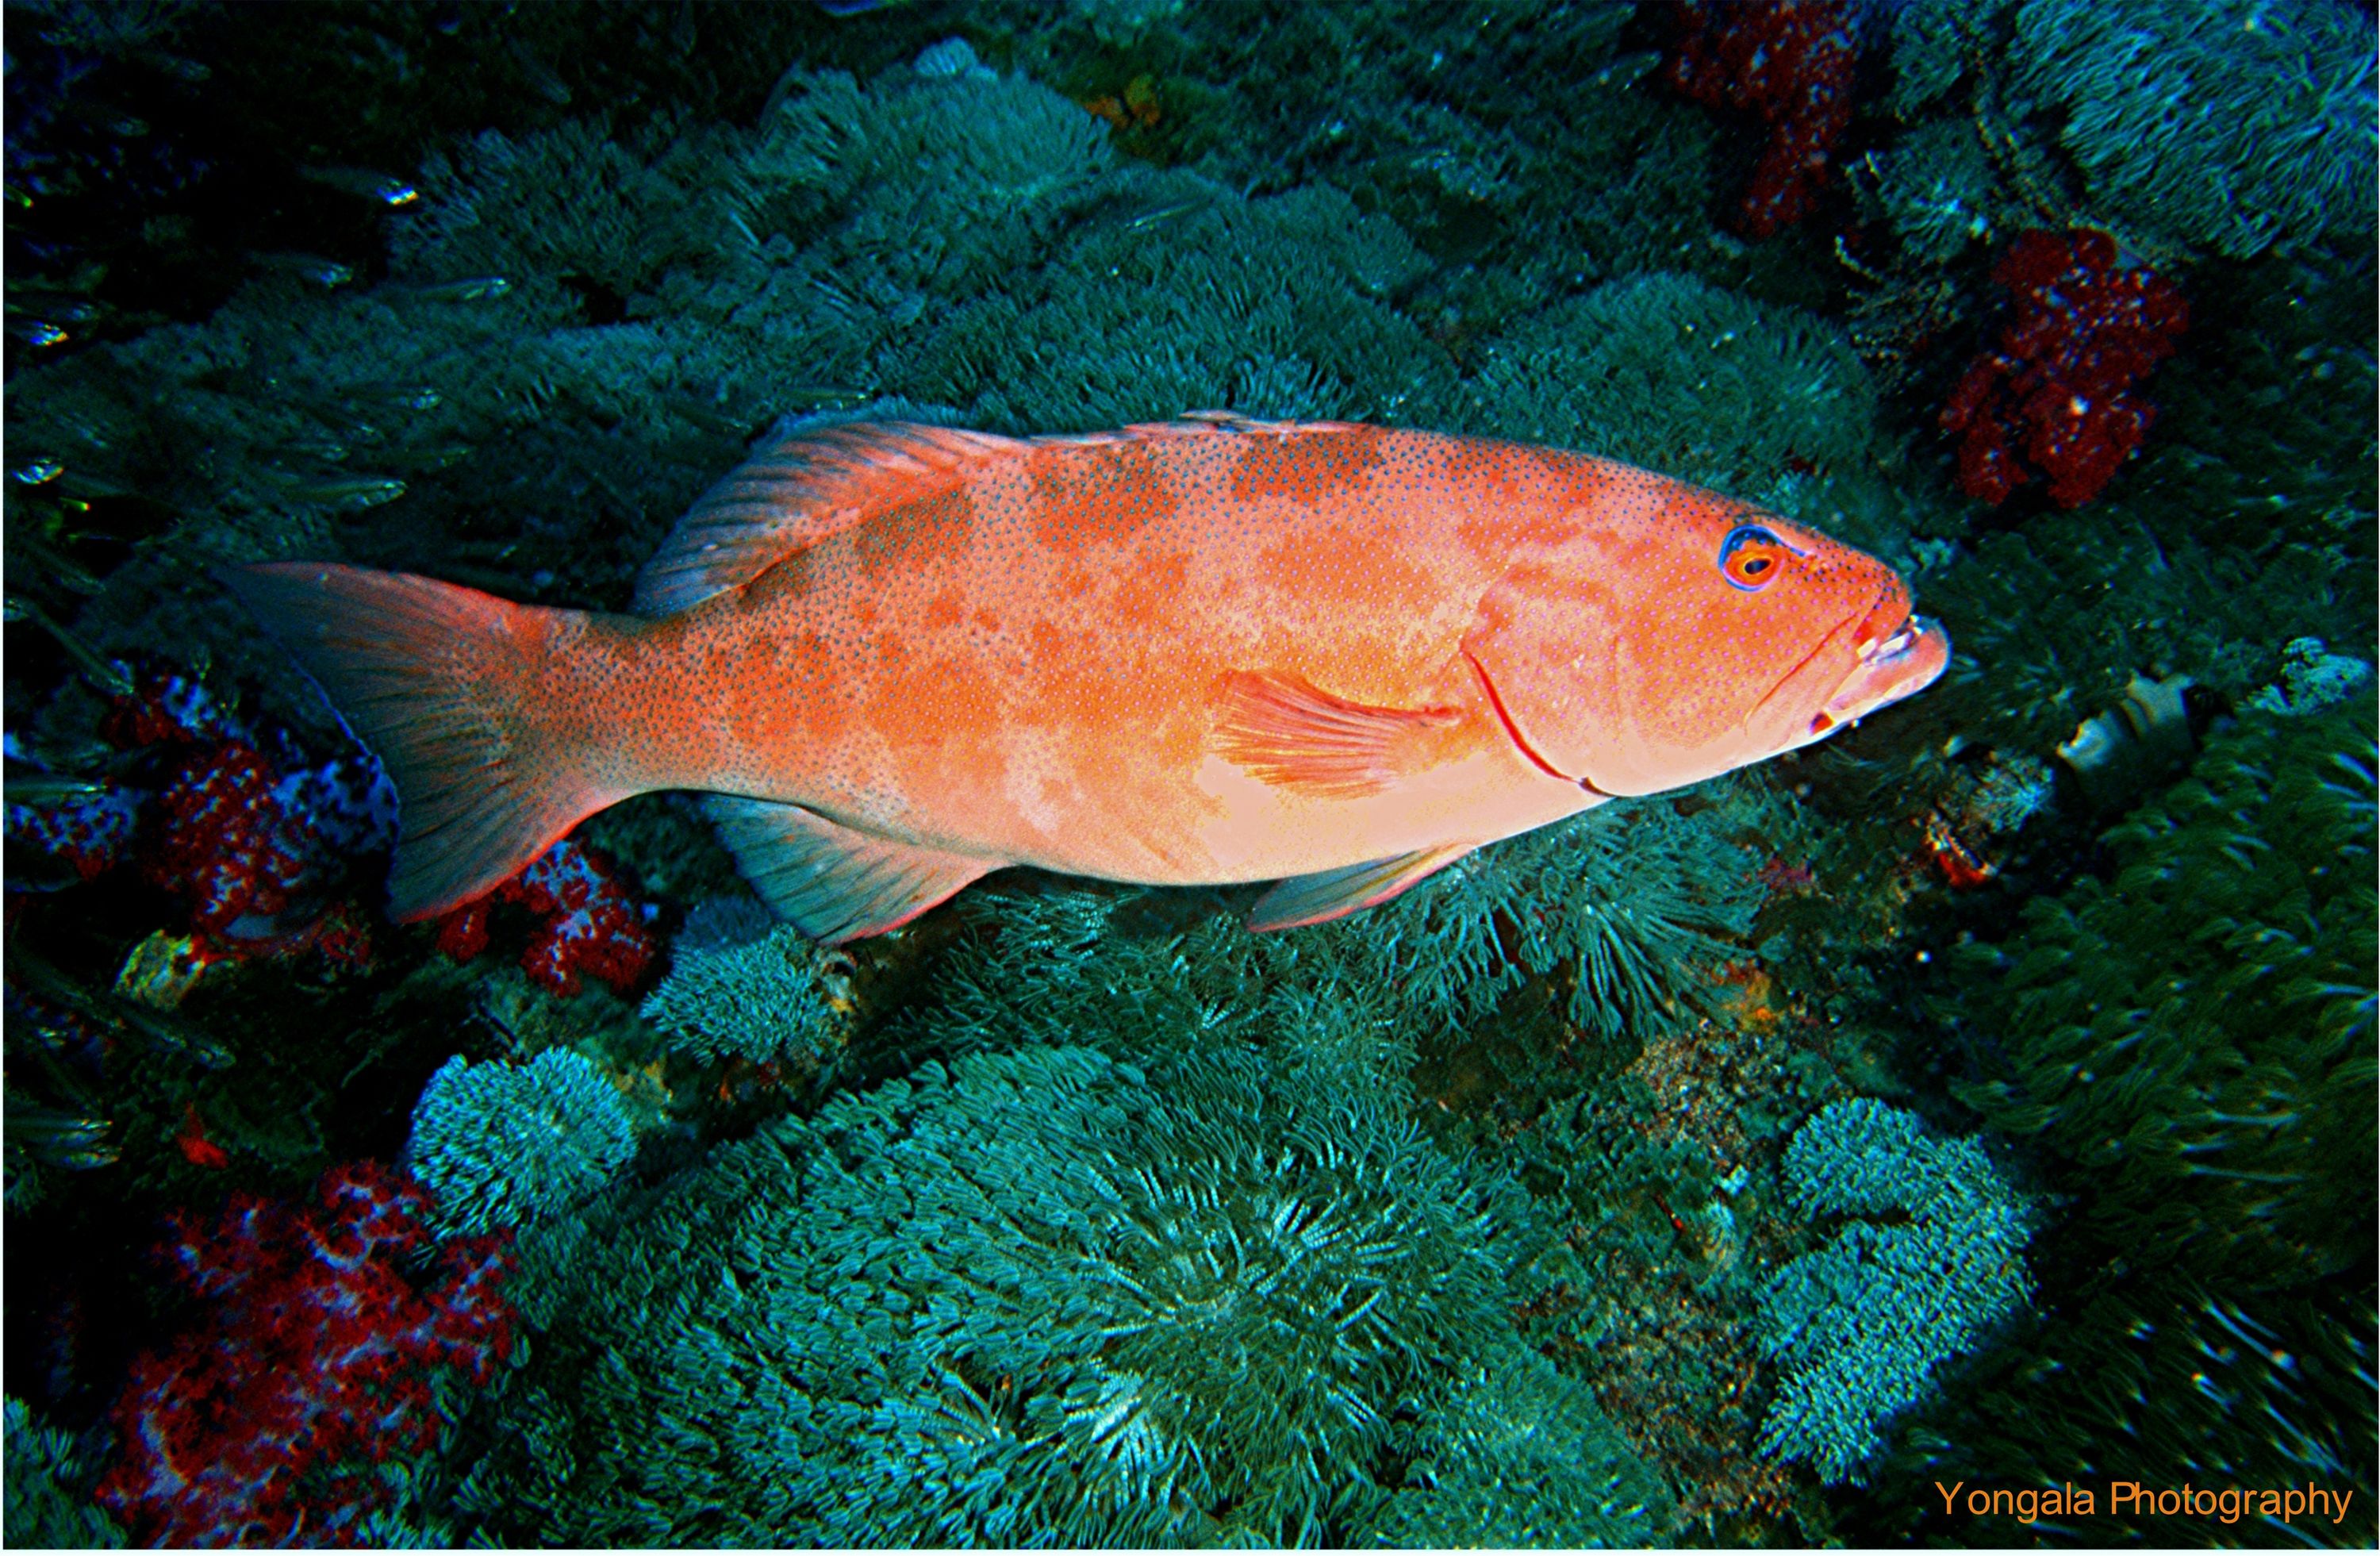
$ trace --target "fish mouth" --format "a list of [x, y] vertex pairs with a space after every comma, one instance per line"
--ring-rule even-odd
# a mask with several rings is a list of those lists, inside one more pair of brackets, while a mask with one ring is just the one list
[[1840, 687], [1811, 720], [1807, 738], [1815, 740], [1880, 707], [1905, 699], [1931, 684], [1948, 667], [1949, 637], [1940, 624], [1900, 607], [1890, 609], [1881, 606], [1863, 622], [1852, 641], [1856, 661]]

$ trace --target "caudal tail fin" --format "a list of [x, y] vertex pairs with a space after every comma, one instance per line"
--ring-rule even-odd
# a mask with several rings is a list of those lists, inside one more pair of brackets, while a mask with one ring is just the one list
[[390, 877], [391, 913], [400, 920], [423, 919], [474, 899], [513, 875], [583, 819], [623, 797], [592, 780], [589, 757], [553, 715], [551, 645], [581, 614], [515, 604], [482, 592], [419, 577], [315, 563], [282, 563], [225, 570], [221, 578], [301, 663], [386, 768], [398, 792], [400, 833]]

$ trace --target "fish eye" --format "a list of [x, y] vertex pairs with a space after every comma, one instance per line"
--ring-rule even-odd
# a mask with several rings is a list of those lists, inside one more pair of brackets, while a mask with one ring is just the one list
[[1732, 529], [1722, 542], [1718, 559], [1721, 573], [1733, 587], [1748, 591], [1759, 591], [1779, 576], [1783, 561], [1792, 552], [1774, 532], [1762, 526], [1748, 524]]

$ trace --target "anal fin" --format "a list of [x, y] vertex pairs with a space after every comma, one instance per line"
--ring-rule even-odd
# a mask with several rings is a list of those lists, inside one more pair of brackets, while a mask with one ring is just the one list
[[890, 930], [929, 910], [1000, 864], [875, 836], [827, 820], [799, 806], [714, 794], [705, 807], [747, 880], [776, 914], [813, 939], [833, 944]]
[[1429, 875], [1475, 850], [1476, 843], [1456, 842], [1332, 870], [1283, 879], [1258, 901], [1251, 913], [1247, 928], [1258, 932], [1322, 923], [1380, 904], [1402, 893]]

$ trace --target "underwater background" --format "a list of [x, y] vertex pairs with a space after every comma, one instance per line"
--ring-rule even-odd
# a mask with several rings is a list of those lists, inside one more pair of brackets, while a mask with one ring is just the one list
[[[1056, 0], [896, 5], [9, 3], [6, 7], [6, 1531], [9, 1544], [2344, 1544], [2374, 1540], [2374, 26], [2337, 0], [1710, 0], [1690, 5]], [[1828, 742], [1677, 794], [1617, 804], [1480, 852], [1382, 907], [1312, 930], [1247, 935], [1248, 891], [1152, 891], [1009, 870], [895, 933], [830, 953], [769, 918], [685, 795], [607, 810], [484, 902], [414, 927], [381, 913], [395, 805], [376, 765], [209, 573], [255, 558], [336, 559], [611, 611], [679, 514], [783, 418], [905, 417], [1019, 434], [1100, 429], [1199, 409], [1381, 422], [1586, 448], [1713, 487], [1861, 545], [1900, 569], [1957, 646], [1941, 683]], [[2114, 1481], [2355, 1492], [2339, 1517], [2117, 1513]], [[1948, 1511], [1935, 1485], [2095, 1489], [2092, 1509]]]

